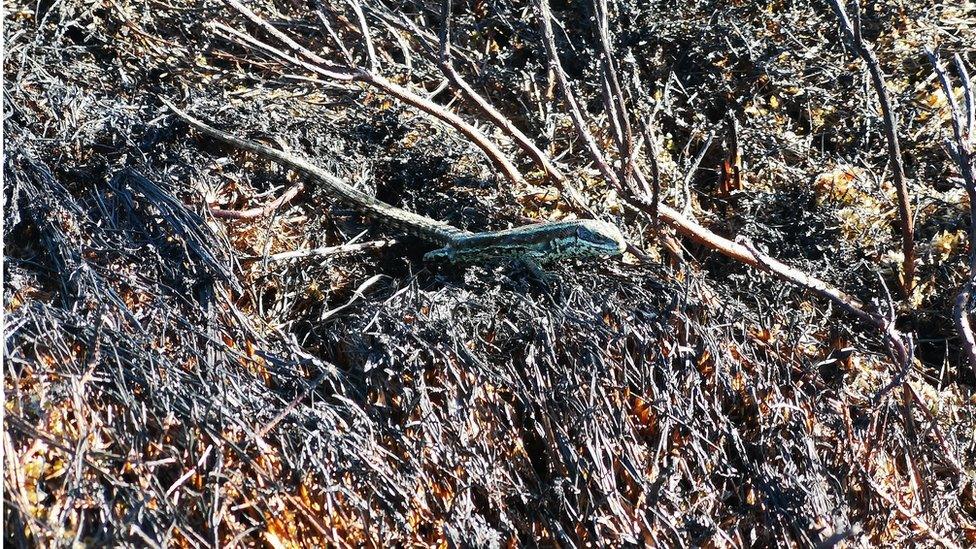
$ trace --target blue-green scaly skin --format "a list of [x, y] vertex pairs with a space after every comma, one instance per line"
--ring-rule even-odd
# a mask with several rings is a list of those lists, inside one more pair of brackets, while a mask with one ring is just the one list
[[515, 259], [522, 258], [544, 263], [565, 259], [620, 255], [626, 248], [626, 240], [618, 228], [610, 223], [597, 220], [574, 220], [524, 226], [506, 230], [476, 233], [456, 237], [444, 247], [425, 254], [425, 261], [446, 261], [452, 263], [478, 263], [496, 259]]

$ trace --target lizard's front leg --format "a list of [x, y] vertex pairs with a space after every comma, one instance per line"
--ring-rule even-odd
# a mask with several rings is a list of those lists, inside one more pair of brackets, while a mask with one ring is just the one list
[[445, 246], [428, 252], [424, 255], [424, 261], [431, 263], [445, 263], [443, 262], [451, 263], [455, 263], [456, 259], [455, 248], [450, 244]]

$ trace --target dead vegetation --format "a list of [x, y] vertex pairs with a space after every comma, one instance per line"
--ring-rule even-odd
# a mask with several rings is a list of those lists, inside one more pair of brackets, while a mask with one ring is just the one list
[[[967, 545], [976, 543], [976, 345], [969, 323], [974, 272], [973, 87], [976, 8], [968, 2], [840, 3], [521, 3], [293, 2], [185, 2], [67, 1], [9, 4], [4, 40], [5, 545], [269, 545], [713, 545]], [[423, 244], [371, 222], [280, 168], [195, 135], [166, 115], [163, 96], [232, 132], [300, 151], [328, 170], [391, 203], [473, 231], [591, 214], [617, 223], [634, 243], [622, 260], [553, 266], [547, 282], [512, 264], [436, 270], [423, 265]]]

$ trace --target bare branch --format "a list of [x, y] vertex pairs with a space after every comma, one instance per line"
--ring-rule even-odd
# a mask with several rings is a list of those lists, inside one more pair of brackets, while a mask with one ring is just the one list
[[291, 251], [274, 254], [267, 257], [268, 261], [280, 261], [293, 260], [314, 257], [325, 257], [342, 254], [346, 254], [369, 250], [384, 248], [399, 244], [399, 241], [395, 239], [389, 239], [385, 240], [381, 240], [358, 243]]
[[295, 41], [286, 34], [275, 27], [257, 14], [238, 0], [224, 0], [224, 2], [240, 13], [293, 50], [295, 53], [303, 56], [327, 70], [341, 72], [341, 68], [331, 63]]
[[336, 45], [349, 66], [353, 66], [355, 63], [351, 53], [342, 41], [339, 35], [332, 27], [327, 16], [320, 0], [316, 0], [315, 5], [315, 11], [323, 27]]
[[963, 93], [966, 104], [965, 116], [955, 99], [952, 84], [937, 54], [926, 48], [926, 53], [940, 82], [943, 92], [947, 97], [955, 141], [948, 143], [951, 153], [958, 165], [970, 203], [969, 252], [969, 277], [956, 298], [954, 309], [955, 323], [962, 339], [962, 346], [972, 369], [976, 373], [976, 341], [969, 318], [970, 305], [973, 289], [976, 285], [976, 158], [973, 135], [975, 122], [973, 116], [974, 91], [965, 66], [959, 56], [954, 56], [963, 86]]
[[618, 80], [616, 62], [611, 54], [612, 50], [609, 34], [609, 15], [606, 0], [594, 0], [594, 6], [602, 56], [605, 101], [608, 105], [607, 114], [611, 120], [620, 158], [620, 168], [619, 172], [621, 181], [626, 182], [630, 180], [633, 166], [631, 159], [633, 152], [633, 137], [626, 104], [626, 100]]
[[430, 100], [394, 83], [379, 75], [370, 75], [365, 81], [394, 97], [412, 106], [437, 118], [453, 127], [478, 146], [509, 181], [518, 184], [524, 183], [524, 179], [516, 167], [484, 133], [466, 122], [458, 115], [435, 103]]
[[591, 158], [595, 163], [603, 176], [616, 187], [619, 188], [621, 183], [603, 155], [601, 150], [588, 128], [565, 72], [560, 63], [552, 26], [552, 16], [547, 0], [535, 0], [542, 31], [542, 37], [550, 70], [554, 73], [565, 103], [578, 134], [583, 141]]
[[[965, 161], [958, 157], [962, 152], [965, 147], [967, 139], [967, 126], [955, 97], [950, 79], [937, 54], [931, 50], [926, 48], [925, 52], [936, 73], [949, 106], [951, 122], [955, 141], [949, 143], [955, 156], [957, 161]], [[966, 175], [964, 170], [963, 177]], [[968, 92], [963, 95], [969, 95]]]
[[[787, 265], [758, 250], [746, 240], [741, 238], [734, 242], [711, 231], [697, 223], [688, 219], [666, 204], [658, 204], [658, 210], [665, 223], [672, 227], [680, 234], [699, 244], [746, 265], [768, 272], [813, 292], [833, 302], [847, 312], [872, 325], [878, 326], [880, 321], [878, 316], [865, 310], [863, 304], [855, 298], [819, 279]], [[633, 208], [646, 213], [653, 211], [649, 201], [636, 197], [628, 197], [628, 204]]]
[[560, 187], [562, 191], [568, 195], [572, 204], [576, 207], [596, 217], [595, 213], [590, 208], [587, 199], [542, 150], [507, 118], [472, 88], [455, 69], [452, 58], [450, 32], [451, 0], [444, 0], [442, 7], [443, 21], [440, 37], [439, 63], [442, 71], [451, 83], [465, 94], [498, 127], [532, 158]]
[[[745, 247], [755, 258], [764, 269], [786, 280], [829, 299], [845, 311], [874, 328], [882, 335], [891, 357], [898, 369], [892, 380], [876, 394], [873, 400], [876, 402], [894, 387], [904, 384], [906, 376], [911, 371], [913, 352], [910, 338], [896, 329], [896, 317], [890, 294], [887, 301], [890, 309], [889, 315], [885, 317], [877, 313], [867, 311], [859, 301], [839, 290], [829, 286], [823, 282], [800, 271], [789, 267], [761, 252], [747, 238], [739, 237], [736, 243]], [[882, 286], [887, 290], [882, 281]]]
[[376, 75], [379, 70], [379, 66], [372, 40], [370, 36], [369, 29], [366, 19], [361, 7], [359, 0], [350, 0], [350, 4], [357, 18], [366, 48], [367, 53], [368, 71]]
[[968, 133], [967, 138], [971, 144], [976, 138], [976, 89], [973, 88], [968, 71], [960, 55], [957, 52], [954, 56], [954, 62], [963, 85], [964, 95], [966, 105]]
[[364, 75], [361, 71], [334, 66], [334, 70], [321, 67], [284, 52], [277, 48], [248, 34], [244, 33], [218, 22], [213, 22], [209, 26], [225, 39], [256, 49], [263, 51], [282, 61], [305, 69], [330, 79], [342, 81], [350, 81], [361, 80]]
[[739, 236], [734, 245], [739, 246], [751, 256], [757, 267], [777, 275], [784, 279], [828, 298], [847, 312], [870, 324], [880, 325], [880, 317], [865, 310], [863, 304], [855, 298], [833, 287], [818, 279], [784, 264], [759, 250], [749, 239]]
[[905, 296], [909, 296], [914, 286], [915, 267], [915, 253], [913, 217], [897, 132], [897, 120], [879, 62], [873, 50], [865, 43], [861, 34], [860, 10], [855, 2], [854, 23], [850, 20], [842, 0], [831, 0], [843, 31], [858, 54], [867, 65], [882, 111], [888, 148], [889, 163], [893, 174], [897, 194], [902, 241], [904, 279], [901, 284]]
[[[900, 373], [893, 383], [901, 383], [903, 375], [909, 371], [912, 361], [911, 347], [906, 342], [907, 337], [896, 329], [894, 317], [888, 318], [867, 310], [859, 300], [819, 279], [787, 265], [758, 250], [747, 238], [740, 237], [734, 242], [718, 235], [686, 217], [665, 204], [657, 204], [657, 209], [664, 222], [689, 239], [739, 262], [769, 273], [781, 279], [812, 292], [819, 296], [832, 302], [843, 310], [880, 332]], [[655, 210], [645, 198], [628, 196], [627, 203], [631, 207], [649, 214]]]
[[486, 135], [454, 113], [424, 97], [390, 81], [374, 71], [357, 68], [338, 67], [300, 44], [262, 18], [237, 0], [223, 0], [229, 5], [270, 34], [288, 46], [295, 53], [306, 58], [308, 62], [282, 52], [255, 38], [218, 23], [213, 25], [243, 40], [272, 53], [282, 59], [322, 75], [339, 79], [360, 81], [377, 88], [413, 107], [433, 116], [457, 130], [474, 143], [510, 182], [521, 185], [525, 181], [517, 168]]
[[242, 210], [230, 210], [213, 207], [210, 208], [210, 212], [214, 217], [227, 219], [246, 220], [254, 219], [267, 216], [292, 200], [303, 189], [303, 185], [299, 183], [291, 187], [277, 199], [269, 202], [263, 206]]
[[652, 210], [650, 214], [655, 225], [658, 223], [658, 206], [660, 199], [661, 184], [660, 177], [660, 169], [658, 157], [659, 152], [657, 147], [656, 138], [650, 118], [642, 120], [642, 129], [648, 149], [646, 156], [650, 165], [651, 171], [651, 196]]
[[[402, 54], [404, 58], [403, 61], [404, 68], [407, 74], [412, 74], [414, 70], [413, 57], [412, 50], [409, 43], [400, 32], [400, 30], [393, 26], [388, 20], [381, 18], [380, 21], [399, 46]], [[389, 53], [385, 55], [389, 58]]]
[[709, 132], [704, 142], [696, 156], [689, 165], [683, 182], [683, 191], [685, 195], [685, 203], [683, 206], [683, 214], [688, 215], [692, 209], [691, 185], [693, 178], [712, 143], [714, 136], [714, 132]]

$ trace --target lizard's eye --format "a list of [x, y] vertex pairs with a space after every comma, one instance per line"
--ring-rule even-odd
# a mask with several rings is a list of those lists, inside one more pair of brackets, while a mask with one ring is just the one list
[[625, 248], [623, 237], [615, 226], [608, 224], [602, 224], [598, 222], [591, 222], [593, 223], [582, 224], [576, 228], [576, 235], [579, 240], [588, 244], [593, 247], [599, 248], [609, 253], [622, 253]]

